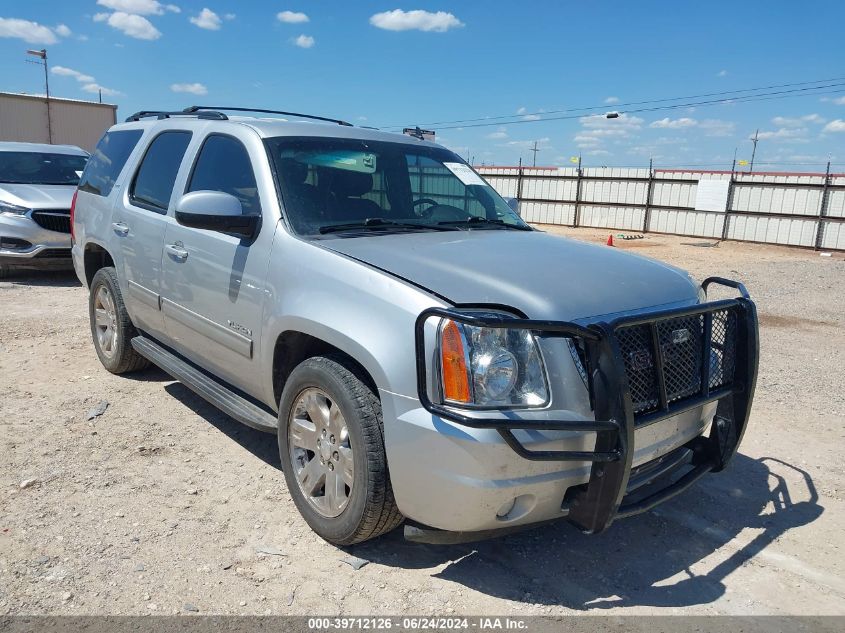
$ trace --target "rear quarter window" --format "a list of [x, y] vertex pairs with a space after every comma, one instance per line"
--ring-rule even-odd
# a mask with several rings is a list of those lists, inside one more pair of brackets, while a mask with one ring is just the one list
[[142, 135], [144, 130], [139, 130], [108, 131], [102, 138], [88, 161], [79, 183], [79, 190], [101, 196], [108, 196], [113, 188], [117, 178]]

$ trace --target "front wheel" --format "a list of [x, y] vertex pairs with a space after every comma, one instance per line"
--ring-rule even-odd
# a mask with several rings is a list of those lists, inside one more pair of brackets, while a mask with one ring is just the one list
[[278, 442], [282, 466], [290, 493], [298, 509], [312, 529], [325, 540], [337, 545], [349, 545], [374, 538], [397, 527], [403, 519], [396, 506], [390, 482], [384, 445], [382, 413], [379, 399], [363, 381], [337, 358], [315, 357], [305, 361], [295, 368], [287, 381], [280, 402]]

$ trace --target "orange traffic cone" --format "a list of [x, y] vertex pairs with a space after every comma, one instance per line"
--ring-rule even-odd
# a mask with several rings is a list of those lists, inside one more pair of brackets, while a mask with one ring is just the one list
[[609, 246], [614, 247], [613, 237], [612, 234], [610, 234], [607, 240], [606, 245]]

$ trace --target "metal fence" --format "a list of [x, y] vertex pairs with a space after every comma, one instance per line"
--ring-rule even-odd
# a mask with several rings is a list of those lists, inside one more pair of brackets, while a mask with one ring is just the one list
[[830, 250], [845, 250], [845, 173], [806, 173], [703, 171], [672, 169], [503, 167], [488, 166], [475, 168], [502, 196], [519, 198], [522, 218], [534, 223], [616, 229], [799, 246]]

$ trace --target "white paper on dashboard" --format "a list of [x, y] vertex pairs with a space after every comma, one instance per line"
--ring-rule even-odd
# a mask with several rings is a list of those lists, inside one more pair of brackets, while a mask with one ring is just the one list
[[486, 185], [486, 182], [468, 166], [460, 163], [447, 162], [443, 165], [446, 167], [466, 185]]

